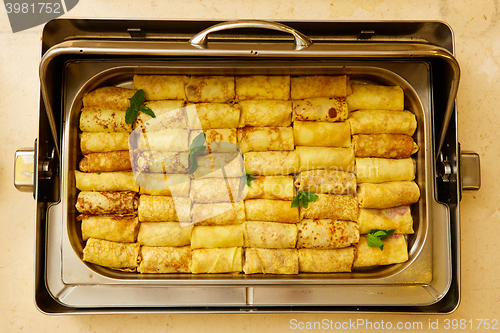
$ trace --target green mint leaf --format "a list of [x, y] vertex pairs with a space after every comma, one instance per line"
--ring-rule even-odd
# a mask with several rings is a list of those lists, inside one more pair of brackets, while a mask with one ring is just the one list
[[292, 208], [300, 206], [299, 205], [299, 204], [304, 208], [308, 208], [308, 204], [311, 202], [315, 201], [318, 199], [318, 195], [312, 192], [305, 191], [301, 191], [296, 194], [296, 195], [292, 201]]
[[198, 135], [195, 138], [191, 144], [190, 147], [189, 155], [190, 165], [188, 172], [189, 175], [193, 174], [197, 169], [198, 168], [197, 157], [206, 150], [206, 146], [204, 146], [206, 136], [203, 132]]
[[152, 117], [152, 118], [156, 118], [156, 116], [152, 109], [144, 105], [142, 105], [139, 107], [139, 111], [143, 113]]
[[247, 173], [241, 177], [245, 180], [243, 181], [246, 182], [247, 186], [251, 186], [251, 181], [255, 179], [256, 179], [256, 178], [253, 173]]
[[138, 113], [138, 111], [132, 107], [130, 107], [126, 110], [125, 121], [127, 124], [131, 124], [136, 120]]
[[189, 175], [193, 174], [197, 169], [198, 168], [197, 159], [197, 155], [191, 154], [190, 152], [189, 158], [190, 166], [188, 172]]
[[145, 94], [144, 90], [141, 89], [137, 91], [136, 92], [130, 99], [129, 97], [131, 107], [138, 108], [144, 103], [145, 95]]
[[312, 192], [305, 192], [307, 193], [307, 197], [309, 202], [313, 202], [317, 200], [319, 197], [316, 193]]
[[307, 195], [302, 194], [300, 197], [299, 201], [301, 206], [304, 208], [308, 208], [309, 201]]
[[297, 194], [293, 199], [291, 204], [291, 208], [299, 207], [299, 194]]
[[190, 150], [191, 149], [202, 146], [204, 145], [206, 138], [206, 137], [205, 133], [202, 132], [196, 136], [193, 140], [190, 146]]
[[378, 247], [382, 250], [383, 250], [383, 243], [381, 239], [373, 234], [370, 234], [370, 233], [366, 235], [367, 241], [368, 246], [373, 247], [373, 246]]

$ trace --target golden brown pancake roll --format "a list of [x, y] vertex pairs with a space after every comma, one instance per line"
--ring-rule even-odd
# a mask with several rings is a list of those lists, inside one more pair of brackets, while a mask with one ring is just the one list
[[240, 121], [240, 106], [238, 105], [219, 103], [200, 103], [196, 104], [187, 105], [185, 109], [188, 119], [188, 126], [192, 129], [210, 129], [233, 128], [237, 128]]
[[234, 100], [235, 96], [235, 90], [234, 77], [230, 76], [191, 76], [185, 88], [187, 101], [199, 103], [208, 102], [228, 103]]
[[123, 151], [129, 149], [129, 132], [84, 132], [80, 134], [80, 145], [82, 154], [86, 155], [90, 153], [96, 153], [116, 151]]
[[238, 202], [242, 201], [246, 194], [245, 185], [241, 178], [204, 178], [200, 179], [193, 179], [191, 183], [190, 197], [194, 203], [208, 203], [231, 202]]
[[339, 122], [335, 123], [312, 121], [295, 121], [293, 125], [295, 145], [300, 146], [332, 147], [351, 147], [351, 141], [350, 124], [346, 122]]
[[179, 247], [158, 247], [142, 246], [140, 253], [141, 261], [137, 272], [144, 273], [190, 273], [191, 259], [191, 250], [189, 246]]
[[81, 110], [80, 116], [79, 127], [82, 132], [132, 132], [132, 125], [125, 122], [125, 116], [126, 112], [114, 109], [98, 107], [86, 107]]
[[357, 255], [354, 261], [353, 267], [363, 267], [381, 265], [387, 265], [404, 262], [408, 260], [408, 245], [404, 235], [393, 235], [382, 240], [383, 244], [383, 250], [375, 246], [369, 247], [365, 236], [361, 236], [356, 248], [357, 248]]
[[163, 129], [165, 130], [153, 131], [146, 131], [142, 132], [137, 136], [133, 136], [136, 142], [130, 144], [136, 148], [137, 146], [140, 151], [147, 150], [167, 152], [178, 152], [189, 151], [189, 139], [190, 131], [185, 129]]
[[136, 181], [140, 187], [139, 194], [159, 195], [185, 197], [189, 196], [191, 181], [190, 177], [186, 174], [174, 174], [152, 173], [138, 173]]
[[141, 112], [140, 111], [134, 124], [134, 128], [140, 127], [145, 131], [155, 131], [167, 129], [187, 129], [187, 118], [186, 111], [184, 107], [185, 102], [181, 100], [161, 100], [157, 101], [146, 102], [145, 105], [153, 111], [156, 117], [152, 118], [151, 116]]
[[290, 100], [290, 76], [238, 76], [235, 78], [236, 92], [236, 99], [241, 101], [244, 100]]
[[202, 248], [216, 248], [239, 247], [244, 246], [243, 231], [241, 224], [239, 225], [213, 226], [203, 226], [195, 225], [192, 232], [191, 241], [191, 249]]
[[293, 121], [311, 121], [334, 122], [340, 122], [345, 121], [348, 117], [348, 109], [345, 97], [340, 97], [336, 98], [314, 98], [302, 100], [293, 100]]
[[245, 262], [243, 268], [244, 274], [298, 274], [299, 270], [298, 255], [298, 251], [295, 249], [271, 249], [247, 248], [245, 251]]
[[142, 151], [136, 155], [135, 164], [133, 167], [139, 171], [144, 172], [154, 173], [177, 174], [187, 174], [189, 169], [189, 153], [149, 151]]
[[139, 221], [136, 216], [124, 215], [123, 216], [117, 215], [97, 215], [93, 216], [87, 215], [81, 215], [77, 218], [81, 221], [82, 238], [84, 241], [90, 238], [102, 239], [110, 241], [129, 243], [132, 243], [136, 241], [139, 225]]
[[377, 184], [365, 183], [358, 185], [358, 199], [360, 208], [374, 208], [381, 209], [395, 207], [415, 203], [419, 200], [420, 192], [418, 185], [412, 181], [400, 181], [398, 182], [390, 182]]
[[398, 159], [372, 158], [356, 158], [356, 174], [358, 183], [380, 183], [394, 181], [411, 181], [415, 179], [415, 166], [412, 158]]
[[362, 110], [349, 113], [349, 117], [347, 120], [351, 125], [352, 134], [402, 134], [412, 136], [416, 130], [417, 124], [416, 118], [414, 114], [408, 111], [368, 110]]
[[323, 249], [307, 249], [303, 248], [298, 250], [299, 256], [299, 271], [306, 273], [325, 273], [346, 272], [350, 272], [354, 261], [355, 253], [355, 246], [345, 248], [325, 250]]
[[75, 176], [76, 188], [82, 191], [133, 191], [138, 192], [139, 188], [135, 181], [135, 177], [131, 171], [107, 172], [85, 173], [74, 170]]
[[291, 99], [296, 100], [321, 97], [345, 97], [352, 92], [349, 83], [349, 77], [345, 75], [339, 76], [300, 76], [291, 78]]
[[190, 242], [193, 225], [181, 226], [179, 222], [142, 222], [141, 221], [137, 238], [138, 243], [144, 246], [181, 246], [190, 245]]
[[192, 252], [191, 272], [195, 274], [204, 273], [239, 273], [242, 271], [243, 263], [243, 249], [240, 247], [232, 247], [230, 248], [195, 249]]
[[201, 177], [212, 178], [237, 177], [242, 177], [244, 172], [243, 165], [243, 156], [237, 152], [235, 153], [213, 153], [205, 155], [199, 155], [197, 158], [197, 169], [193, 174], [195, 178], [203, 178]]
[[354, 153], [356, 157], [396, 158], [409, 158], [410, 156], [418, 151], [418, 147], [411, 136], [396, 134], [379, 134], [367, 135], [361, 134], [363, 135], [353, 135], [352, 142], [354, 149]]
[[238, 129], [238, 144], [242, 153], [245, 153], [251, 151], [280, 151], [287, 150], [289, 151], [294, 149], [294, 135], [292, 127], [246, 127], [244, 128]]
[[398, 86], [366, 85], [351, 84], [352, 94], [346, 97], [349, 111], [360, 110], [383, 110], [404, 111], [404, 92], [402, 88]]
[[256, 127], [286, 127], [291, 125], [292, 119], [292, 105], [291, 101], [265, 100], [250, 100], [246, 101], [242, 101], [238, 103], [241, 109], [241, 115], [239, 127], [249, 126]]
[[295, 190], [294, 181], [292, 176], [257, 176], [255, 179], [251, 180], [251, 185], [246, 187], [247, 194], [244, 200], [253, 199], [265, 199], [288, 200], [292, 200], [295, 196]]
[[340, 195], [318, 194], [318, 200], [309, 203], [308, 208], [301, 207], [300, 210], [302, 216], [307, 219], [330, 219], [350, 221], [357, 221], [358, 213], [358, 202], [356, 196], [352, 195]]
[[107, 191], [103, 192], [86, 191], [82, 191], [78, 194], [76, 206], [77, 211], [83, 214], [97, 215], [98, 214], [131, 214], [135, 212], [138, 206], [138, 196], [136, 192], [130, 191], [111, 192]]
[[119, 151], [96, 153], [91, 153], [87, 155], [80, 161], [79, 166], [81, 171], [86, 172], [104, 172], [123, 171], [132, 170], [132, 167], [129, 152], [128, 150], [124, 151]]
[[97, 107], [108, 108], [126, 111], [130, 104], [129, 98], [130, 98], [135, 94], [135, 90], [116, 87], [108, 86], [110, 87], [105, 87], [99, 88], [91, 92], [84, 95], [83, 100], [83, 107]]
[[235, 204], [233, 203], [198, 204], [198, 203], [193, 204], [192, 213], [192, 223], [196, 223], [196, 225], [214, 226], [223, 225], [241, 224], [246, 219], [245, 208], [243, 201]]
[[257, 221], [243, 222], [244, 244], [245, 247], [263, 248], [295, 248], [297, 240], [297, 226], [294, 224], [281, 223]]
[[281, 175], [288, 175], [297, 172], [299, 168], [299, 155], [294, 151], [270, 151], [266, 152], [248, 152], [244, 154], [245, 173], [252, 173], [256, 175], [272, 176]]
[[392, 208], [382, 209], [367, 209], [361, 208], [359, 212], [358, 222], [361, 235], [369, 233], [371, 229], [375, 229], [388, 230], [395, 229], [395, 234], [413, 234], [413, 220], [410, 208], [407, 204], [406, 206], [400, 206]]
[[133, 79], [135, 89], [139, 90], [140, 89], [144, 90], [145, 94], [145, 100], [186, 100], [185, 89], [185, 85], [189, 79], [187, 76], [175, 75], [135, 75]]
[[83, 250], [83, 260], [91, 263], [110, 268], [124, 270], [134, 270], [138, 267], [140, 246], [138, 243], [123, 243], [91, 238], [87, 240], [86, 245]]
[[138, 210], [139, 221], [143, 222], [179, 222], [177, 221], [189, 222], [191, 213], [191, 198], [161, 196], [141, 195], [140, 198]]
[[307, 191], [316, 193], [331, 194], [356, 194], [356, 175], [349, 172], [330, 170], [312, 170], [310, 171], [303, 171], [295, 177], [295, 185], [299, 191]]
[[291, 201], [263, 199], [254, 199], [252, 200], [245, 200], [245, 205], [246, 219], [252, 221], [267, 221], [272, 222], [295, 223], [300, 222], [298, 207], [291, 208]]
[[[237, 131], [234, 127], [233, 129], [207, 129], [203, 130], [205, 137], [205, 142], [206, 150], [201, 154], [216, 153], [229, 153], [237, 151]], [[193, 130], [190, 134], [189, 142], [189, 146], [191, 146], [194, 139], [203, 132], [200, 130]]]
[[349, 247], [359, 241], [359, 228], [357, 222], [343, 221], [339, 221], [327, 219], [306, 219], [297, 224], [298, 231], [297, 248], [330, 249]]
[[329, 170], [352, 171], [355, 163], [354, 156], [354, 152], [352, 148], [324, 147], [315, 147], [297, 146], [296, 151], [299, 157], [300, 164], [299, 171], [305, 171], [317, 169]]

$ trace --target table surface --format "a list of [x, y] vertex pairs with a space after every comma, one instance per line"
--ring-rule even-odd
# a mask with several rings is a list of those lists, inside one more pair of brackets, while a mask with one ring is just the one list
[[[399, 322], [407, 326], [419, 321], [423, 326], [415, 326], [413, 331], [426, 332], [439, 325], [439, 331], [444, 331], [449, 324], [449, 330], [468, 331], [486, 331], [485, 320], [498, 323], [490, 328], [500, 329], [500, 279], [496, 278], [500, 270], [500, 243], [497, 238], [500, 228], [499, 187], [494, 176], [496, 163], [500, 163], [500, 149], [497, 131], [500, 127], [500, 72], [500, 33], [498, 0], [463, 1], [436, 0], [354, 0], [338, 4], [332, 1], [312, 0], [255, 0], [251, 1], [205, 0], [135, 1], [113, 0], [80, 0], [78, 5], [66, 15], [70, 17], [193, 19], [207, 19], [228, 20], [240, 18], [278, 20], [441, 20], [449, 23], [455, 32], [456, 55], [462, 70], [458, 101], [458, 137], [463, 149], [477, 152], [481, 156], [482, 187], [478, 192], [465, 193], [461, 202], [462, 278], [462, 301], [458, 309], [451, 315], [421, 315], [415, 316], [353, 313], [349, 314], [206, 315], [117, 315], [47, 316], [38, 312], [34, 304], [34, 236], [35, 204], [31, 194], [18, 192], [13, 185], [13, 159], [15, 150], [22, 147], [32, 147], [37, 134], [39, 92], [38, 71], [41, 26], [12, 34], [6, 12], [0, 9], [0, 100], [7, 105], [0, 113], [2, 118], [0, 125], [1, 140], [0, 151], [0, 201], [2, 240], [0, 244], [0, 321], [3, 332], [58, 332], [135, 332], [139, 330], [154, 332], [234, 332], [245, 331], [278, 332], [299, 331], [309, 323], [320, 322], [327, 325], [344, 324], [344, 328], [335, 331], [350, 331], [369, 332], [389, 324], [395, 329]], [[346, 324], [358, 322], [357, 330]]]

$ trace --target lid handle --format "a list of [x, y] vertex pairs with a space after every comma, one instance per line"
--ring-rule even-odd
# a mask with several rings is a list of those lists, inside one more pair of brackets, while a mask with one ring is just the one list
[[207, 38], [209, 33], [225, 30], [240, 28], [259, 28], [275, 30], [287, 33], [292, 34], [294, 38], [294, 50], [302, 50], [307, 48], [314, 43], [305, 35], [290, 27], [280, 23], [261, 20], [239, 20], [235, 21], [229, 21], [214, 25], [200, 32], [192, 37], [189, 42], [192, 46], [202, 49], [207, 49]]
[[479, 190], [481, 185], [480, 161], [480, 157], [477, 153], [466, 151], [460, 151], [461, 166], [461, 175], [460, 173], [461, 178], [462, 190]]

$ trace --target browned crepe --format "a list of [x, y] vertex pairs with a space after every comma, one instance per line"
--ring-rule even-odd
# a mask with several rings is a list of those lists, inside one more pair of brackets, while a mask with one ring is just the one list
[[213, 102], [228, 103], [235, 99], [235, 92], [234, 77], [230, 76], [191, 76], [185, 88], [187, 100], [190, 102]]
[[244, 128], [238, 129], [238, 144], [242, 153], [245, 153], [251, 151], [276, 151], [287, 150], [289, 151], [294, 149], [294, 135], [292, 127], [246, 127]]
[[189, 79], [187, 76], [175, 75], [135, 75], [133, 79], [135, 89], [143, 89], [145, 93], [145, 100], [186, 100], [185, 89], [185, 85]]
[[238, 76], [235, 78], [236, 92], [236, 99], [241, 101], [242, 100], [290, 100], [290, 76]]
[[388, 86], [365, 84], [358, 85], [356, 84], [351, 85], [352, 93], [346, 99], [349, 107], [349, 111], [358, 110], [389, 110], [400, 111], [404, 110], [404, 92], [402, 88], [398, 86]]
[[367, 157], [390, 158], [407, 158], [418, 151], [418, 147], [411, 136], [397, 134], [375, 134], [371, 135], [353, 135], [352, 142], [354, 149], [355, 157]]
[[399, 181], [397, 182], [390, 182], [377, 184], [365, 183], [358, 185], [358, 199], [360, 208], [374, 208], [381, 209], [407, 205], [417, 202], [420, 196], [420, 191], [418, 185], [412, 181]]
[[312, 170], [310, 171], [303, 171], [295, 177], [295, 185], [299, 191], [307, 191], [316, 193], [331, 194], [356, 194], [356, 175], [352, 173], [348, 172], [332, 170]]
[[238, 273], [242, 271], [243, 263], [243, 249], [240, 247], [231, 247], [229, 248], [193, 249], [192, 253], [191, 272], [195, 274], [202, 273]]
[[408, 111], [367, 110], [361, 110], [359, 111], [349, 113], [349, 117], [347, 120], [351, 125], [352, 134], [382, 134], [386, 133], [395, 134], [403, 134], [412, 136], [416, 130], [417, 124], [416, 118], [414, 114]]
[[129, 145], [128, 141], [129, 137], [129, 132], [84, 132], [80, 134], [80, 145], [82, 154], [86, 155], [90, 153], [95, 153], [117, 151], [124, 151], [129, 149]]
[[268, 151], [264, 152], [248, 152], [244, 154], [244, 164], [246, 173], [252, 173], [256, 175], [272, 176], [277, 175], [288, 175], [297, 172], [299, 168], [299, 156], [296, 151]]
[[192, 252], [189, 246], [179, 247], [156, 247], [142, 246], [140, 253], [141, 261], [138, 270], [141, 273], [190, 273], [191, 260]]
[[76, 207], [77, 211], [81, 213], [94, 215], [101, 214], [130, 214], [134, 213], [138, 206], [138, 197], [136, 192], [130, 191], [111, 192], [107, 191], [101, 192], [85, 191], [81, 191], [78, 195]]
[[127, 124], [125, 121], [125, 111], [99, 107], [86, 107], [81, 110], [79, 124], [80, 130], [83, 132], [132, 132], [132, 124]]
[[130, 171], [84, 173], [76, 170], [74, 172], [75, 176], [76, 188], [82, 191], [133, 191], [138, 192], [139, 188], [135, 181], [134, 174]]
[[124, 151], [119, 151], [96, 153], [91, 153], [87, 155], [80, 161], [79, 166], [81, 171], [86, 172], [106, 172], [123, 171], [132, 170], [131, 162], [129, 153], [128, 149]]
[[238, 204], [230, 203], [200, 204], [198, 203], [193, 204], [192, 213], [192, 222], [198, 225], [215, 226], [222, 225], [241, 224], [245, 219], [245, 207], [243, 202], [236, 203]]
[[83, 260], [89, 262], [106, 267], [117, 269], [135, 270], [138, 266], [139, 262], [139, 257], [140, 245], [137, 243], [123, 243], [91, 238], [87, 240], [86, 245], [83, 250]]
[[295, 196], [295, 189], [292, 176], [257, 176], [255, 179], [251, 180], [250, 186], [246, 187], [247, 194], [244, 200], [253, 199], [269, 199], [288, 200], [292, 200]]
[[245, 263], [243, 267], [244, 274], [298, 274], [299, 270], [298, 255], [298, 251], [295, 249], [271, 249], [247, 248], [245, 251]]
[[102, 239], [110, 241], [132, 243], [136, 241], [139, 225], [139, 221], [136, 216], [104, 215], [98, 215], [92, 216], [86, 215], [82, 215], [77, 218], [81, 221], [82, 238], [84, 241], [90, 238]]
[[135, 94], [135, 90], [128, 89], [109, 86], [110, 87], [105, 87], [99, 88], [91, 92], [84, 95], [83, 99], [83, 103], [84, 107], [93, 107], [112, 108], [125, 111], [130, 105], [129, 99]]
[[191, 215], [191, 199], [180, 197], [161, 196], [141, 195], [139, 203], [138, 212], [139, 220], [147, 222], [169, 222], [184, 221], [189, 222]]
[[269, 222], [253, 221], [243, 223], [244, 243], [245, 247], [264, 248], [295, 248], [297, 240], [297, 226], [294, 224]]
[[353, 267], [363, 267], [379, 265], [386, 265], [408, 261], [408, 245], [405, 236], [397, 234], [399, 235], [393, 235], [382, 240], [383, 244], [383, 250], [375, 246], [368, 246], [367, 241], [365, 236], [361, 236], [357, 248], [357, 255], [353, 264]]
[[295, 145], [299, 146], [332, 147], [351, 147], [351, 139], [350, 124], [346, 122], [339, 122], [333, 123], [329, 122], [309, 121], [294, 121], [293, 128], [293, 133]]
[[249, 126], [258, 127], [264, 127], [268, 126], [273, 127], [286, 127], [291, 125], [292, 117], [292, 104], [290, 101], [268, 100], [249, 100], [247, 101], [242, 101], [238, 103], [241, 109], [241, 115], [239, 127]]
[[345, 272], [350, 272], [355, 258], [355, 246], [345, 248], [325, 250], [321, 249], [307, 249], [303, 248], [298, 250], [299, 254], [299, 271], [306, 273], [322, 273]]
[[411, 213], [410, 207], [406, 205], [407, 206], [400, 206], [392, 208], [382, 209], [368, 209], [360, 208], [359, 213], [358, 222], [361, 234], [365, 234], [369, 233], [371, 229], [377, 229], [388, 230], [395, 229], [395, 234], [413, 234], [413, 219]]
[[356, 196], [350, 195], [340, 195], [318, 194], [318, 200], [309, 203], [308, 208], [303, 208], [301, 205], [300, 211], [304, 218], [309, 219], [329, 219], [353, 221], [357, 221], [358, 213], [358, 202]]
[[337, 122], [346, 120], [348, 116], [348, 109], [346, 99], [342, 97], [337, 98], [314, 98], [303, 100], [297, 100], [293, 101], [293, 116], [292, 120], [307, 121]]
[[245, 206], [246, 216], [247, 220], [256, 221], [282, 222], [285, 223], [296, 223], [300, 221], [298, 207], [291, 208], [291, 201], [263, 199], [255, 199], [251, 200], [245, 200]]
[[327, 219], [318, 219], [314, 220], [306, 219], [297, 224], [298, 229], [297, 248], [331, 249], [348, 247], [358, 242], [359, 240], [359, 228], [357, 222], [343, 221], [338, 221]]
[[291, 77], [291, 99], [296, 100], [320, 97], [345, 97], [352, 92], [349, 83], [349, 77], [345, 75], [339, 76], [307, 76]]

